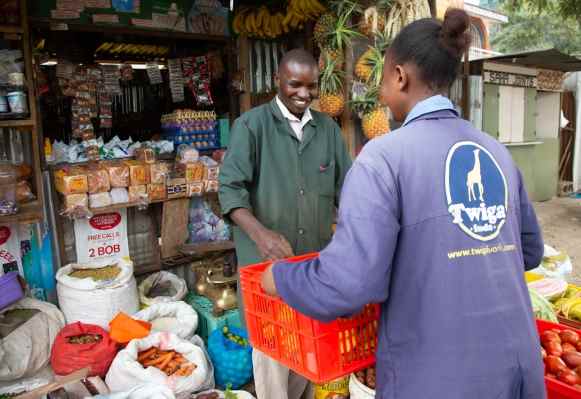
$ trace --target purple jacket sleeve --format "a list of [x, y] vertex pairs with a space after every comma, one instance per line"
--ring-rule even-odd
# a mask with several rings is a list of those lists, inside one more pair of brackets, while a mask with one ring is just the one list
[[341, 196], [341, 201], [337, 228], [332, 241], [320, 254], [319, 258], [311, 261], [291, 264], [282, 262], [276, 264], [273, 269], [275, 283], [279, 294], [286, 303], [306, 315], [322, 321], [330, 321], [339, 317], [352, 315], [369, 303], [381, 303], [387, 299], [391, 272], [391, 265], [399, 230], [399, 203], [393, 176], [389, 171], [380, 174], [372, 165], [358, 159], [348, 173]]
[[536, 268], [541, 263], [544, 252], [544, 246], [541, 232], [534, 209], [529, 199], [520, 170], [518, 171], [519, 183], [520, 211], [521, 218], [520, 222], [521, 226], [521, 238], [522, 248], [525, 270], [530, 270]]

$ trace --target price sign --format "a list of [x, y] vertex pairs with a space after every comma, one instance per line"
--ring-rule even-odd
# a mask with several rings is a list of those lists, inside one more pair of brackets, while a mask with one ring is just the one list
[[77, 258], [77, 263], [104, 264], [129, 255], [127, 232], [126, 210], [97, 215], [94, 216], [89, 219], [75, 220], [75, 235]]

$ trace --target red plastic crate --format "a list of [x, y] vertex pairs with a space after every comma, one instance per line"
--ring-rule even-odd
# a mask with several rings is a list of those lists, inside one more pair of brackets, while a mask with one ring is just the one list
[[[545, 381], [548, 399], [581, 399], [581, 390], [579, 390], [552, 378], [545, 377]], [[537, 327], [540, 335], [544, 331], [552, 329], [565, 330], [569, 329], [578, 332], [581, 336], [581, 331], [577, 330], [565, 325], [553, 323], [542, 320], [537, 320]]]
[[[291, 308], [280, 299], [266, 294], [261, 287], [261, 274], [273, 262], [265, 262], [240, 268], [240, 279], [245, 311], [246, 324], [252, 346], [288, 367], [297, 373], [316, 383], [323, 383], [371, 366], [375, 363], [375, 353], [377, 345], [377, 332], [381, 306], [375, 304], [366, 305], [362, 312], [352, 318], [338, 319], [329, 323], [323, 323], [310, 318]], [[296, 262], [316, 258], [319, 254], [309, 254], [287, 259], [287, 261]]]

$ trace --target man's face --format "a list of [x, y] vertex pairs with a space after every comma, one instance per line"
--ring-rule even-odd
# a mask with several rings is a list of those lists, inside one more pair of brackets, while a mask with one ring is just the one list
[[290, 112], [297, 116], [301, 116], [306, 110], [318, 95], [318, 78], [319, 72], [317, 67], [290, 61], [279, 69], [279, 73], [276, 79], [278, 87], [278, 94], [280, 99]]

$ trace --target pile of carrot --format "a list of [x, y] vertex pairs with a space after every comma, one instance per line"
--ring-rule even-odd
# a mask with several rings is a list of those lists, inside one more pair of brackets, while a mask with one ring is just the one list
[[161, 350], [156, 347], [152, 347], [152, 348], [139, 352], [138, 357], [138, 361], [144, 368], [152, 366], [157, 368], [164, 372], [166, 375], [170, 376], [174, 375], [183, 377], [191, 375], [197, 366], [189, 361], [182, 355], [172, 350], [168, 351]]

